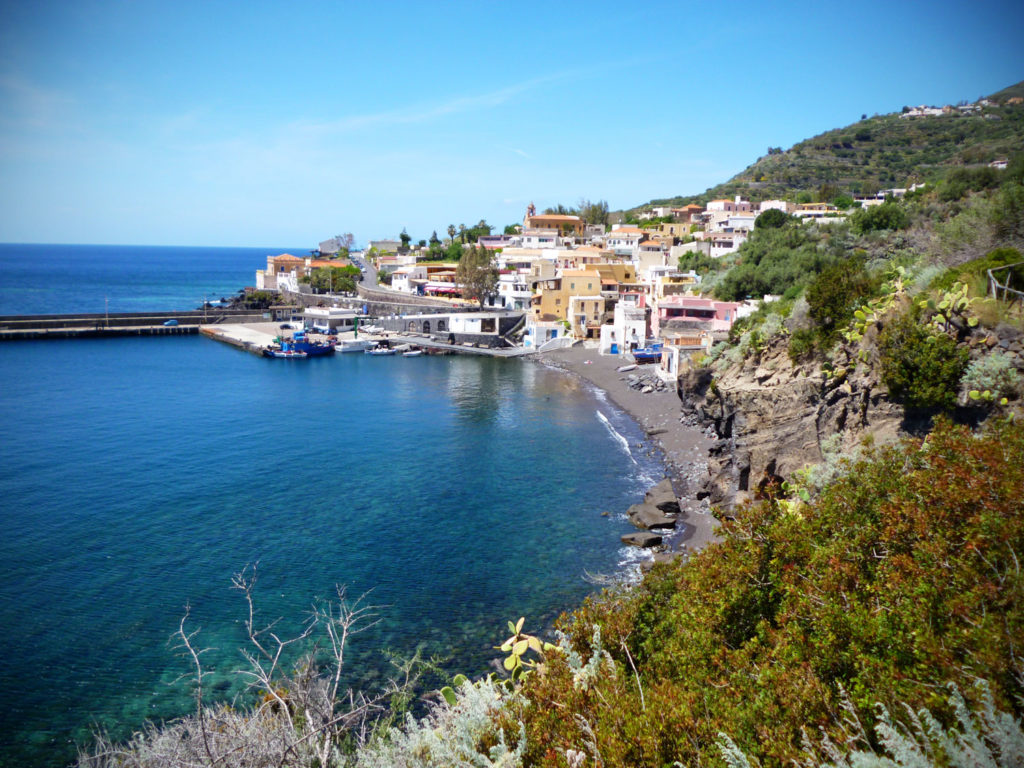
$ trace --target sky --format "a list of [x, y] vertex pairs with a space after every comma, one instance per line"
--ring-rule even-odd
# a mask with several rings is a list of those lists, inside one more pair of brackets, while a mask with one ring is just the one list
[[786, 147], [821, 132], [909, 105], [971, 101], [1024, 79], [1024, 2], [861, 2], [857, 3], [567, 2], [316, 2], [88, 0], [65, 2], [0, 0], [0, 242], [311, 247], [334, 235], [352, 231], [359, 244], [408, 232], [415, 240], [483, 219], [500, 228], [521, 221], [526, 208], [605, 199], [613, 211], [668, 196], [699, 193], [741, 171], [773, 146]]

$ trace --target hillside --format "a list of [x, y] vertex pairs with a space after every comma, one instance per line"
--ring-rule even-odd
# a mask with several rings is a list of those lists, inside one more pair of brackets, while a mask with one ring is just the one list
[[980, 164], [1024, 150], [1024, 104], [1005, 104], [1007, 99], [1024, 94], [1024, 80], [987, 98], [1000, 106], [982, 107], [973, 112], [924, 117], [901, 117], [899, 113], [873, 116], [847, 126], [831, 130], [800, 142], [785, 151], [772, 151], [729, 180], [702, 193], [656, 199], [630, 210], [635, 211], [654, 205], [679, 205], [741, 195], [756, 201], [780, 198], [793, 198], [801, 192], [809, 192], [814, 199], [833, 197], [838, 194], [870, 194], [884, 188], [908, 186], [914, 182], [935, 181], [951, 167]]

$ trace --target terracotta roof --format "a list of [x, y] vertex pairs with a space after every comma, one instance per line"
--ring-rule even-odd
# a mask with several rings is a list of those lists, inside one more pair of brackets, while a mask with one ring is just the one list
[[579, 216], [551, 214], [537, 214], [526, 218], [531, 220], [538, 219], [549, 219], [565, 221], [582, 221]]
[[297, 261], [301, 262], [305, 260], [290, 254], [285, 253], [272, 258], [276, 261]]

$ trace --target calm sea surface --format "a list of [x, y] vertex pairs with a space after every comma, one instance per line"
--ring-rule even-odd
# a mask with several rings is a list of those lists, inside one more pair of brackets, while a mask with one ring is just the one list
[[[528, 628], [541, 628], [592, 590], [584, 575], [617, 571], [631, 556], [617, 541], [630, 527], [621, 513], [663, 472], [634, 424], [572, 379], [532, 363], [463, 357], [373, 358], [356, 354], [301, 361], [266, 361], [199, 336], [3, 343], [0, 347], [0, 669], [0, 764], [47, 765], [67, 763], [97, 725], [122, 738], [146, 719], [170, 718], [189, 709], [188, 690], [177, 679], [189, 669], [168, 642], [187, 603], [215, 674], [210, 687], [222, 699], [238, 694], [243, 604], [229, 579], [247, 564], [259, 561], [258, 599], [265, 618], [285, 617], [284, 627], [297, 627], [313, 604], [343, 583], [354, 596], [369, 590], [383, 622], [359, 639], [349, 663], [353, 681], [372, 683], [387, 671], [386, 648], [408, 657], [417, 649], [450, 657], [449, 669], [485, 674], [508, 619], [526, 615]], [[205, 277], [224, 268], [204, 261], [235, 262], [236, 276], [222, 278], [225, 295], [246, 284], [271, 250], [239, 249], [145, 249], [152, 269], [180, 269], [181, 250], [200, 251], [189, 258]], [[67, 270], [87, 256], [93, 284], [133, 310], [130, 285], [119, 295], [102, 275], [103, 248], [64, 247]], [[6, 286], [1, 313], [49, 312], [52, 308], [10, 303], [15, 287]], [[85, 282], [45, 289], [68, 303]], [[183, 280], [175, 290], [186, 308], [200, 283]], [[111, 270], [123, 263], [124, 250], [113, 248]]]

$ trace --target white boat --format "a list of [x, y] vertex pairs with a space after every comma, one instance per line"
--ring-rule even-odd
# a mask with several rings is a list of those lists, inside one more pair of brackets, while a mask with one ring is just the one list
[[403, 357], [416, 357], [421, 356], [424, 354], [423, 350], [410, 350], [403, 353], [402, 354]]
[[336, 352], [343, 353], [351, 353], [364, 352], [373, 346], [373, 342], [365, 339], [344, 339], [337, 342], [336, 347]]
[[363, 354], [378, 356], [384, 356], [395, 355], [396, 353], [394, 349], [383, 347], [375, 347], [373, 348], [365, 349]]

